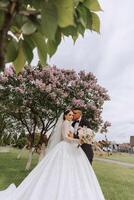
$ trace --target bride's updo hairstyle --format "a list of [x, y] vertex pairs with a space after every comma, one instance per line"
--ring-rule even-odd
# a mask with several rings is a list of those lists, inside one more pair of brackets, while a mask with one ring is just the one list
[[65, 111], [64, 110], [63, 119], [64, 120], [65, 120], [65, 116], [70, 112], [73, 112], [71, 111], [73, 110], [69, 109]]

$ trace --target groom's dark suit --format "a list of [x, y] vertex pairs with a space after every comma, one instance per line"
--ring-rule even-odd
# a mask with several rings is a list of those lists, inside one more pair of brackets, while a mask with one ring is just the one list
[[[81, 147], [85, 153], [87, 157], [91, 164], [92, 164], [93, 158], [94, 153], [93, 152], [92, 145], [84, 143], [84, 144], [81, 145]], [[75, 127], [75, 124], [78, 123], [79, 123], [80, 128], [81, 127], [86, 126], [88, 128], [90, 128], [90, 124], [88, 120], [86, 120], [83, 116], [80, 121], [74, 121], [72, 124], [73, 127]], [[78, 133], [77, 131], [77, 134], [74, 135], [74, 138], [79, 138]]]

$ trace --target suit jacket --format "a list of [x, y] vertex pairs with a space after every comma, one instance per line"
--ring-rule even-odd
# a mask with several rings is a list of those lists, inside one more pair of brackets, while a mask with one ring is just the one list
[[[85, 153], [90, 163], [92, 164], [94, 153], [93, 152], [92, 145], [84, 143], [84, 144], [81, 145], [81, 147]], [[90, 128], [90, 124], [88, 120], [83, 117], [82, 117], [80, 121], [79, 126], [84, 127], [82, 126], [87, 126], [85, 127]], [[76, 134], [78, 135], [74, 135], [74, 138], [79, 138], [78, 133]], [[75, 126], [74, 124], [73, 128]]]
[[90, 124], [88, 120], [83, 117], [82, 117], [80, 121], [79, 126], [82, 126], [80, 127], [87, 126], [85, 127], [90, 128]]

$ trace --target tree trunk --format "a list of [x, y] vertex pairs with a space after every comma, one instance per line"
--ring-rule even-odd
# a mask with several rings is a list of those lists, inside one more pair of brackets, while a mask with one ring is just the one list
[[33, 153], [35, 149], [33, 146], [29, 151], [28, 161], [27, 162], [25, 170], [30, 170], [31, 169], [32, 159]]
[[28, 142], [29, 154], [28, 159], [25, 170], [30, 170], [32, 161], [32, 156], [35, 149], [35, 147], [33, 147], [34, 141], [34, 133], [32, 134], [30, 134], [28, 138]]
[[46, 147], [44, 143], [43, 143], [41, 148], [41, 152], [39, 158], [38, 163], [44, 158], [46, 150]]
[[20, 159], [23, 153], [27, 146], [26, 144], [23, 148], [24, 149], [21, 149], [17, 157], [17, 159]]

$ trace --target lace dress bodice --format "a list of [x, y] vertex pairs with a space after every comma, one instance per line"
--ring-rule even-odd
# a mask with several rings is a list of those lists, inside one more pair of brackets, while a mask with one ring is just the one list
[[65, 120], [62, 125], [62, 139], [65, 141], [72, 143], [77, 143], [78, 145], [79, 140], [68, 136], [68, 135], [70, 132], [74, 134], [74, 128], [72, 126], [70, 121], [66, 120]]

